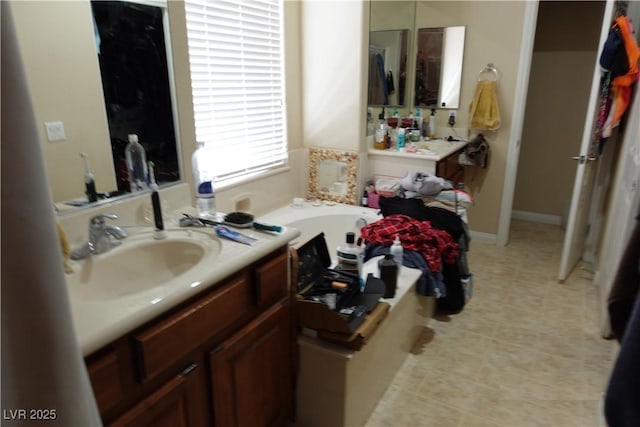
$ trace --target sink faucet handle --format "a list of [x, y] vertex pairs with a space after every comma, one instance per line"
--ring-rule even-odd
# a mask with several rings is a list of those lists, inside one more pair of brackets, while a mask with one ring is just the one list
[[104, 225], [105, 223], [105, 219], [109, 219], [114, 220], [118, 218], [119, 217], [115, 214], [100, 214], [93, 216], [89, 222], [93, 225]]

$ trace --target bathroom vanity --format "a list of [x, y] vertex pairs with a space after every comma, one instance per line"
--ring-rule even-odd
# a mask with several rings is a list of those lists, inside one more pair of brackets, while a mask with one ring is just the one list
[[371, 149], [368, 151], [369, 171], [371, 176], [385, 176], [402, 177], [406, 175], [407, 171], [418, 171], [441, 177], [455, 183], [464, 181], [464, 168], [458, 164], [458, 156], [468, 143], [460, 141], [449, 141], [445, 139], [436, 139], [419, 143], [426, 148], [417, 150], [419, 152], [412, 153], [390, 149], [386, 150]]
[[[249, 231], [261, 240], [252, 247], [210, 236], [218, 250], [201, 267], [197, 266], [156, 287], [136, 288], [134, 275], [129, 284], [115, 283], [96, 297], [90, 290], [78, 288], [88, 285], [68, 279], [70, 301], [76, 330], [100, 413], [105, 426], [248, 426], [283, 425], [293, 418], [294, 363], [296, 351], [293, 304], [289, 275], [289, 241], [300, 233], [294, 229], [286, 229], [280, 234]], [[97, 264], [108, 262], [107, 252], [76, 264], [76, 274], [92, 274]], [[185, 229], [173, 229], [169, 238], [179, 240], [175, 235], [192, 232]]]

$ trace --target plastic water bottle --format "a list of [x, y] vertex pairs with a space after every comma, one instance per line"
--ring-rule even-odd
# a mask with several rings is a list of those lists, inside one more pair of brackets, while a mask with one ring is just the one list
[[128, 137], [129, 143], [125, 149], [125, 157], [128, 171], [130, 187], [130, 191], [134, 192], [145, 190], [149, 182], [146, 156], [144, 147], [139, 143], [137, 134], [130, 134]]
[[390, 248], [390, 252], [393, 256], [394, 260], [398, 267], [399, 271], [399, 267], [403, 265], [403, 249], [399, 236], [396, 236], [394, 242]]
[[197, 142], [197, 148], [193, 154], [192, 159], [192, 164], [194, 179], [197, 212], [200, 217], [207, 218], [215, 217], [216, 209], [214, 183], [215, 175], [213, 169], [214, 160], [213, 159], [213, 152], [205, 146], [204, 142]]

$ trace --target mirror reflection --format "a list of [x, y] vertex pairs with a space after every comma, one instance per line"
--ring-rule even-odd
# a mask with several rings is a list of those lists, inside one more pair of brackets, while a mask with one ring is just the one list
[[318, 165], [318, 175], [317, 177], [319, 190], [325, 192], [341, 195], [347, 194], [348, 172], [347, 163], [330, 159], [321, 159]]
[[356, 187], [357, 189], [357, 172], [358, 152], [332, 150], [312, 147], [309, 153], [309, 169], [308, 196], [311, 198], [349, 204], [355, 204], [357, 200]]
[[415, 106], [432, 108], [453, 109], [459, 108], [459, 99], [464, 48], [465, 26], [457, 27], [427, 28], [417, 29], [417, 42], [415, 84]]
[[[370, 41], [376, 40], [379, 33], [404, 29], [408, 32], [406, 82], [404, 94], [404, 103], [394, 104], [395, 100], [391, 96], [388, 104], [384, 106], [384, 98], [371, 99], [372, 85], [378, 83], [373, 79], [369, 78], [369, 86], [367, 135], [372, 135], [375, 119], [384, 107], [399, 107], [400, 117], [408, 117], [419, 109], [456, 109], [460, 107], [460, 91], [464, 48], [465, 26], [435, 27], [429, 15], [429, 3], [411, 0], [378, 0], [370, 2], [370, 14], [369, 27]], [[433, 26], [432, 35], [440, 33], [440, 47], [431, 49], [431, 57], [419, 57], [418, 52], [430, 50], [424, 45], [420, 47], [418, 29], [427, 30]], [[385, 114], [389, 117], [392, 111], [385, 109]], [[435, 61], [436, 55], [440, 58], [439, 62]], [[419, 71], [424, 74], [418, 76]], [[372, 54], [370, 49], [369, 58]], [[420, 60], [423, 64], [419, 65]]]
[[375, 106], [383, 105], [404, 106], [406, 102], [407, 61], [408, 49], [408, 40], [409, 30], [403, 30], [371, 31], [369, 45], [369, 83], [368, 104]]
[[[14, 2], [12, 9], [21, 56], [25, 65], [25, 75], [36, 119], [40, 124], [38, 131], [52, 200], [60, 206], [86, 205], [88, 198], [85, 194], [85, 158], [95, 181], [98, 203], [129, 191], [124, 151], [129, 134], [137, 134], [146, 151], [146, 159], [155, 163], [158, 182], [166, 184], [181, 179], [175, 123], [172, 67], [170, 59], [168, 5], [164, 0], [144, 1]], [[59, 131], [54, 139], [47, 131], [52, 124]]]

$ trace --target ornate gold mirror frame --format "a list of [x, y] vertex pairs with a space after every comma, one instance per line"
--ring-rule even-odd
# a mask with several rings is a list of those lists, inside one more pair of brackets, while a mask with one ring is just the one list
[[311, 147], [309, 155], [309, 168], [308, 197], [332, 202], [350, 204], [357, 204], [357, 168], [359, 156], [357, 152], [343, 151], [326, 149]]

